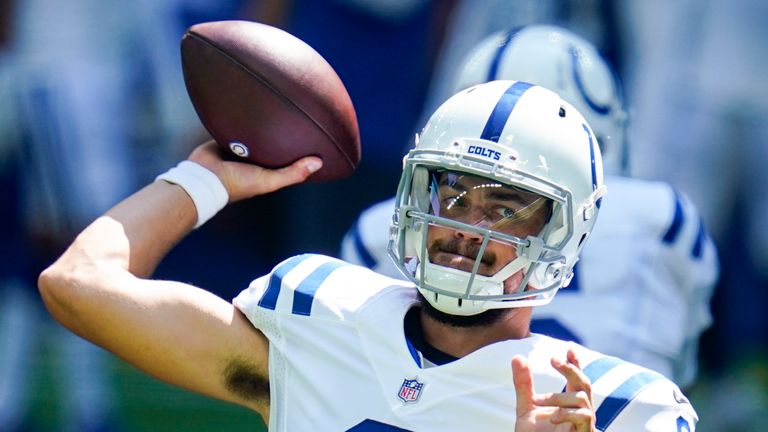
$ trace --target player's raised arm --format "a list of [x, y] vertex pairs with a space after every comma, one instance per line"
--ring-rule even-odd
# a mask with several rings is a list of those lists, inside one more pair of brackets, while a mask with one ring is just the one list
[[[222, 161], [214, 143], [208, 143], [195, 150], [181, 172], [166, 178], [173, 182], [158, 180], [126, 199], [87, 227], [61, 257], [40, 275], [39, 287], [46, 306], [54, 317], [75, 333], [105, 348], [150, 374], [167, 382], [217, 398], [243, 404], [266, 414], [268, 343], [232, 305], [208, 292], [182, 283], [147, 279], [160, 261], [177, 242], [226, 203], [265, 193], [302, 181], [321, 165], [318, 158], [305, 158], [284, 169], [268, 170], [246, 163]], [[219, 204], [204, 203], [218, 200]]]

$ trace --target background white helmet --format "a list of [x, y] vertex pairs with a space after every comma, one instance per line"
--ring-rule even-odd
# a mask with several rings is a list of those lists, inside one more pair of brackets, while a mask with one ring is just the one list
[[[595, 222], [600, 199], [605, 191], [599, 147], [588, 124], [579, 112], [552, 91], [522, 81], [493, 81], [464, 90], [453, 96], [436, 110], [417, 139], [416, 146], [404, 157], [404, 168], [397, 194], [389, 252], [401, 272], [415, 283], [426, 299], [438, 310], [455, 315], [473, 315], [489, 309], [547, 304], [559, 288], [569, 282], [580, 251]], [[455, 171], [483, 177], [502, 184], [535, 193], [552, 201], [551, 215], [543, 229], [536, 235], [521, 238], [479, 226], [464, 224], [436, 215], [430, 201], [434, 189], [431, 173], [441, 170]], [[516, 249], [516, 257], [494, 275], [480, 275], [476, 266], [471, 272], [432, 264], [427, 255], [427, 227], [435, 225], [477, 233], [483, 236], [484, 246], [490, 241], [502, 242]], [[514, 292], [505, 291], [503, 282], [521, 270], [525, 276]], [[483, 246], [474, 261], [480, 263], [484, 250]]]
[[596, 135], [602, 151], [605, 172], [611, 174], [626, 174], [628, 170], [628, 150], [626, 146], [626, 131], [627, 115], [624, 109], [621, 87], [614, 71], [592, 43], [566, 29], [550, 25], [532, 25], [513, 30], [495, 33], [482, 41], [465, 57], [455, 82], [454, 93], [476, 84], [499, 79], [526, 81], [553, 90], [570, 103], [586, 118]]

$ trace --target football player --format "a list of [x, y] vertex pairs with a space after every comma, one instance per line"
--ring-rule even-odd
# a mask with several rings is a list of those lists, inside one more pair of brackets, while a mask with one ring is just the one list
[[[531, 331], [574, 342], [628, 360], [660, 372], [684, 388], [692, 384], [696, 373], [699, 336], [712, 323], [708, 305], [719, 273], [716, 249], [691, 201], [666, 183], [627, 178], [627, 151], [625, 141], [626, 114], [623, 107], [620, 86], [612, 69], [590, 42], [566, 29], [548, 25], [534, 25], [489, 36], [468, 53], [456, 80], [457, 89], [496, 79], [512, 79], [530, 82], [554, 90], [586, 116], [601, 147], [610, 193], [602, 202], [600, 222], [595, 229], [568, 286], [562, 289], [556, 301], [546, 307], [534, 309]], [[389, 227], [396, 201], [391, 198], [364, 211], [342, 241], [341, 258], [393, 277], [404, 277], [386, 253], [390, 238]]]
[[279, 171], [222, 159], [215, 142], [199, 146], [185, 161], [93, 222], [52, 266], [40, 275], [39, 288], [49, 311], [65, 326], [163, 381], [256, 410], [274, 431], [406, 431], [410, 430], [555, 431], [693, 430], [698, 416], [675, 384], [649, 369], [567, 342], [529, 332], [532, 306], [546, 304], [571, 277], [580, 251], [591, 235], [605, 190], [600, 152], [591, 128], [574, 107], [549, 90], [522, 81], [492, 81], [458, 93], [442, 104], [427, 123], [414, 149], [407, 154], [394, 208], [392, 254], [407, 281], [390, 278], [357, 265], [320, 255], [301, 255], [288, 259], [252, 283], [230, 303], [185, 283], [149, 279], [153, 269], [175, 244], [225, 205], [302, 181], [323, 163], [316, 157], [306, 157]]

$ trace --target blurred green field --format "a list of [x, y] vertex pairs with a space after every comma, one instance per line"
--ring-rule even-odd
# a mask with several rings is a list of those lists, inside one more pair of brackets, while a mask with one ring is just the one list
[[[208, 432], [225, 430], [229, 432], [247, 431], [252, 432], [267, 431], [260, 416], [238, 406], [203, 397], [171, 386], [156, 380], [140, 372], [114, 356], [107, 354], [110, 358], [109, 367], [115, 399], [112, 404], [117, 408], [115, 421], [117, 429], [113, 432], [156, 432], [165, 431]], [[33, 382], [32, 397], [33, 415], [28, 426], [35, 431], [58, 431], [63, 429], [60, 414], [60, 397], [67, 397], [60, 392], [66, 392], [56, 375], [57, 361], [44, 347], [36, 356], [31, 366], [36, 372]]]

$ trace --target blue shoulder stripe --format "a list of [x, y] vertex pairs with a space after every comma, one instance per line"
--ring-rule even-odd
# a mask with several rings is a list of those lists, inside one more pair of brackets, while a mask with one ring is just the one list
[[[606, 430], [615, 419], [638, 394], [648, 385], [658, 380], [663, 379], [662, 375], [650, 372], [639, 372], [626, 380], [609, 395], [605, 399], [596, 410], [596, 426], [598, 430], [602, 431]], [[606, 356], [594, 361], [585, 367], [583, 371], [593, 385], [600, 378], [619, 365], [628, 363], [618, 358]]]
[[641, 372], [628, 379], [612, 392], [600, 405], [596, 411], [596, 428], [604, 432], [618, 416], [644, 388], [650, 384], [663, 378], [661, 375], [647, 372]]
[[517, 81], [510, 86], [500, 98], [490, 115], [480, 137], [481, 139], [498, 142], [501, 134], [512, 111], [522, 95], [533, 85], [522, 81]]
[[321, 265], [306, 277], [297, 287], [294, 293], [293, 306], [292, 311], [294, 314], [308, 316], [310, 315], [313, 302], [317, 290], [333, 271], [348, 264], [345, 262], [337, 260], [332, 260]]
[[[606, 356], [592, 362], [583, 369], [583, 373], [588, 377], [591, 383], [595, 383], [600, 378], [614, 368], [627, 362], [615, 357]], [[562, 392], [566, 392], [566, 387], [563, 387]]]
[[662, 238], [662, 242], [668, 244], [674, 243], [681, 230], [684, 220], [684, 216], [680, 197], [675, 190], [675, 212], [671, 224]]
[[606, 356], [594, 361], [583, 369], [584, 374], [590, 379], [590, 382], [594, 383], [598, 379], [614, 368], [627, 362], [615, 357]]
[[355, 251], [362, 262], [367, 268], [372, 269], [377, 265], [377, 261], [371, 254], [365, 245], [361, 237], [359, 224], [361, 220], [357, 219], [359, 220], [353, 225], [349, 234], [352, 238]]
[[401, 428], [383, 423], [371, 419], [367, 419], [347, 430], [347, 432], [411, 432], [410, 430]]
[[275, 310], [282, 283], [283, 277], [301, 263], [313, 255], [309, 254], [305, 254], [303, 255], [295, 256], [277, 266], [273, 271], [270, 277], [268, 286], [258, 304], [261, 307], [272, 310]]

